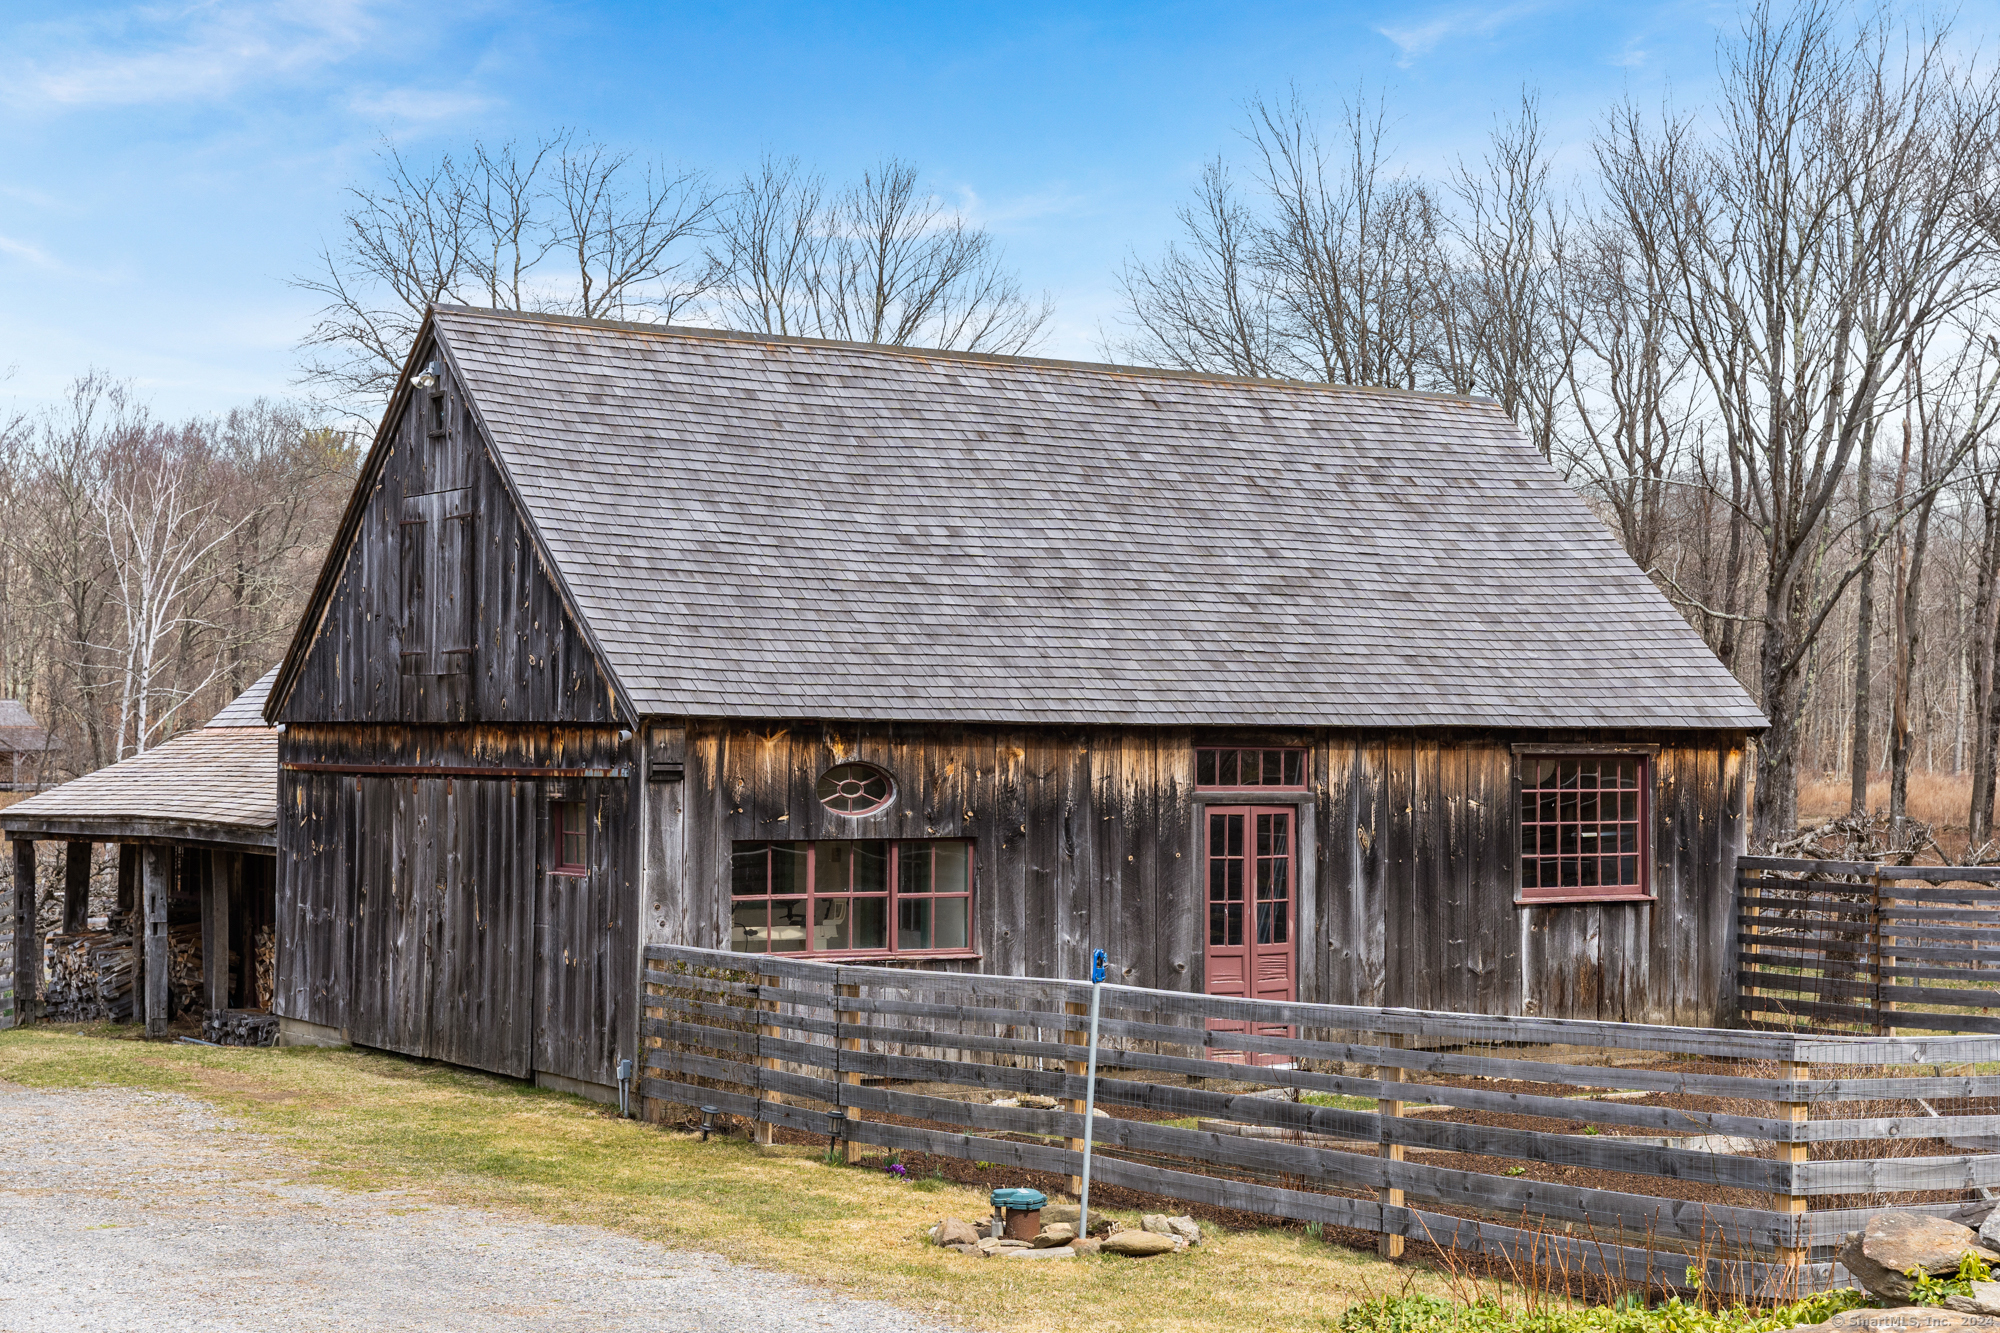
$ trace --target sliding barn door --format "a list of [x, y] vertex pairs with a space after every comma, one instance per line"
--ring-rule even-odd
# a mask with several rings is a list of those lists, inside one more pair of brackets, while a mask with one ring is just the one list
[[[1211, 807], [1206, 811], [1205, 854], [1208, 904], [1208, 938], [1205, 951], [1205, 977], [1207, 994], [1287, 1002], [1297, 999], [1295, 811], [1284, 807]], [[1290, 1026], [1210, 1020], [1210, 1031], [1292, 1036]], [[1218, 1060], [1264, 1064], [1285, 1063], [1285, 1057], [1216, 1051]]]

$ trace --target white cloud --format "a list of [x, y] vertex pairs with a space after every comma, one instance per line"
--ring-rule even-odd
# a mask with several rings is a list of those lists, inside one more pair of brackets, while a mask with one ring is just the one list
[[1405, 68], [1446, 41], [1466, 37], [1488, 37], [1510, 24], [1546, 8], [1545, 0], [1526, 0], [1526, 2], [1485, 8], [1463, 7], [1446, 11], [1414, 25], [1400, 26], [1381, 25], [1375, 30], [1398, 47], [1399, 54], [1397, 63]]
[[433, 122], [455, 119], [488, 111], [497, 104], [497, 99], [487, 95], [466, 91], [433, 90], [406, 88], [356, 95], [349, 101], [350, 108], [367, 119], [405, 122]]
[[42, 250], [27, 243], [18, 241], [4, 235], [0, 235], [0, 254], [10, 255], [23, 260], [36, 267], [56, 271], [62, 267], [55, 259]]
[[0, 64], [0, 93], [17, 106], [52, 110], [222, 100], [250, 84], [293, 78], [338, 63], [361, 51], [378, 34], [373, 0], [291, 0], [273, 5], [208, 0], [194, 5], [135, 7], [106, 19], [19, 29], [9, 36], [15, 55]]

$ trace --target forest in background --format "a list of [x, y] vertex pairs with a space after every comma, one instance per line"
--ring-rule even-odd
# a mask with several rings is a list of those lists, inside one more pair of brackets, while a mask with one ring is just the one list
[[[1769, 845], [1798, 828], [1802, 784], [1811, 810], [1882, 808], [1892, 843], [1929, 836], [1911, 813], [1964, 828], [1957, 854], [1992, 858], [2000, 638], [2000, 81], [1948, 24], [1813, 3], [1752, 7], [1719, 50], [1716, 95], [1704, 106], [1607, 107], [1569, 180], [1531, 92], [1496, 123], [1484, 152], [1427, 178], [1398, 167], [1389, 102], [1361, 94], [1325, 115], [1297, 95], [1251, 102], [1238, 149], [1204, 169], [1170, 245], [1124, 265], [1125, 318], [1104, 336], [1106, 358], [1204, 371], [1486, 395], [1583, 494], [1774, 722], [1758, 751], [1752, 836]], [[0, 425], [0, 693], [26, 699], [58, 732], [62, 776], [89, 770], [198, 721], [280, 656], [358, 463], [356, 427], [377, 413], [427, 303], [447, 302], [982, 351], [1035, 352], [1047, 334], [1051, 298], [1026, 292], [989, 232], [936, 197], [913, 165], [892, 159], [846, 183], [779, 156], [728, 179], [557, 132], [530, 144], [478, 145], [420, 160], [386, 148], [377, 178], [352, 190], [335, 238], [294, 282], [324, 302], [302, 342], [302, 405], [255, 404], [209, 420], [162, 424], [101, 375], [84, 377], [61, 409]]]

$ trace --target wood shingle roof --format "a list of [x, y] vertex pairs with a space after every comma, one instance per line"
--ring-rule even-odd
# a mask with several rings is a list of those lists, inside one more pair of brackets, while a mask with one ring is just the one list
[[641, 713], [658, 715], [1268, 726], [1761, 729], [1759, 710], [1577, 495], [1492, 404], [1477, 400], [444, 308], [432, 315], [439, 341], [618, 682]]

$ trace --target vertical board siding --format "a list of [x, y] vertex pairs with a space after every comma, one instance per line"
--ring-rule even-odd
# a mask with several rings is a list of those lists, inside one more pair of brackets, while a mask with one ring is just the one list
[[[1298, 935], [1301, 998], [1337, 1003], [1689, 1024], [1718, 1021], [1726, 995], [1729, 871], [1742, 827], [1741, 738], [1684, 739], [1662, 747], [1656, 768], [1652, 823], [1655, 902], [1516, 906], [1518, 838], [1513, 737], [1431, 737], [1347, 732], [1304, 736], [1258, 733], [1255, 742], [1307, 746], [1310, 792], [1281, 798], [1300, 805]], [[975, 844], [977, 961], [922, 964], [1014, 975], [1083, 976], [1091, 948], [1106, 948], [1114, 976], [1145, 986], [1201, 990], [1206, 917], [1191, 733], [1185, 729], [1056, 728], [690, 721], [683, 806], [685, 872], [650, 869], [649, 901], [670, 901], [669, 875], [687, 884], [682, 907], [660, 912], [654, 930], [685, 932], [673, 941], [711, 945], [726, 939], [730, 844], [753, 839], [970, 837]], [[853, 759], [881, 766], [898, 782], [898, 800], [884, 812], [854, 820], [824, 812], [813, 789], [825, 767]]]

